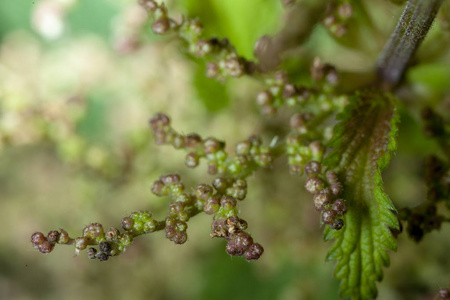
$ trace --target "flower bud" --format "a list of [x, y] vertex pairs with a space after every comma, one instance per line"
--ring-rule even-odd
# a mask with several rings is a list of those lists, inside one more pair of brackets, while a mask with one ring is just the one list
[[109, 254], [111, 250], [111, 246], [109, 242], [104, 241], [99, 243], [99, 247], [100, 251], [106, 254]]
[[109, 228], [109, 229], [105, 234], [106, 240], [111, 241], [115, 241], [119, 235], [120, 233], [118, 229], [116, 228]]
[[339, 215], [343, 215], [345, 214], [347, 210], [347, 206], [344, 200], [342, 199], [336, 199], [332, 206], [332, 210], [336, 212]]
[[109, 259], [109, 255], [106, 254], [102, 252], [100, 252], [96, 254], [96, 258], [100, 260], [99, 261], [103, 262], [108, 260]]
[[192, 133], [190, 134], [188, 134], [185, 139], [185, 143], [186, 147], [191, 148], [195, 148], [201, 144], [202, 143], [202, 139], [201, 138], [198, 134]]
[[59, 244], [67, 244], [70, 240], [69, 234], [64, 230], [62, 229], [60, 229], [60, 233], [58, 241]]
[[187, 154], [185, 158], [185, 165], [190, 168], [194, 168], [198, 166], [200, 161], [200, 156], [193, 152], [191, 152]]
[[258, 243], [253, 243], [247, 250], [245, 253], [245, 257], [247, 261], [254, 260], [256, 260], [260, 258], [264, 251], [263, 247]]
[[219, 68], [216, 63], [211, 62], [207, 64], [206, 69], [206, 76], [209, 78], [214, 78], [218, 76], [219, 74]]
[[321, 211], [326, 205], [330, 203], [331, 199], [331, 195], [327, 192], [322, 190], [317, 194], [314, 197], [314, 205], [316, 210]]
[[229, 210], [235, 207], [236, 205], [236, 199], [230, 196], [223, 196], [220, 203], [222, 207], [226, 210]]
[[210, 196], [206, 201], [203, 209], [205, 213], [209, 214], [210, 215], [215, 214], [218, 210], [220, 206], [220, 202], [218, 198], [214, 196]]
[[310, 177], [306, 182], [305, 186], [306, 190], [312, 194], [316, 194], [325, 187], [323, 181], [316, 177]]
[[206, 200], [211, 196], [213, 192], [213, 188], [210, 186], [206, 184], [200, 184], [196, 187], [195, 192], [195, 196], [200, 199], [205, 200]]
[[273, 101], [273, 97], [269, 91], [265, 90], [260, 92], [259, 92], [256, 97], [256, 101], [258, 105], [263, 106], [271, 105]]
[[332, 210], [324, 210], [322, 214], [322, 221], [326, 224], [330, 224], [334, 223], [336, 215], [336, 214], [337, 213]]
[[42, 253], [46, 254], [51, 252], [54, 248], [54, 244], [48, 241], [45, 241], [38, 245], [38, 250]]
[[176, 232], [172, 239], [175, 244], [184, 244], [187, 240], [187, 233], [185, 232]]
[[158, 180], [154, 182], [151, 189], [152, 193], [153, 193], [158, 196], [162, 196], [166, 194], [165, 187], [164, 183], [160, 180]]
[[250, 152], [251, 147], [251, 143], [248, 141], [242, 141], [244, 142], [239, 142], [236, 146], [236, 154], [239, 155], [248, 155]]
[[342, 228], [344, 225], [344, 221], [341, 219], [335, 219], [335, 221], [329, 226], [334, 230], [338, 230], [342, 229]]
[[104, 233], [102, 225], [98, 223], [91, 223], [83, 229], [83, 236], [89, 238], [94, 239], [100, 236]]
[[215, 179], [214, 179], [213, 183], [213, 187], [218, 191], [220, 192], [224, 192], [227, 188], [229, 185], [228, 181], [224, 178], [219, 177]]
[[321, 169], [321, 165], [319, 162], [315, 161], [309, 161], [305, 166], [305, 172], [308, 176], [312, 176], [317, 175], [319, 174]]
[[92, 260], [98, 258], [96, 257], [97, 251], [96, 249], [91, 247], [91, 249], [90, 247], [87, 251], [87, 254], [88, 258]]
[[161, 18], [153, 23], [152, 26], [152, 30], [155, 34], [162, 35], [166, 33], [170, 30], [170, 20], [167, 18]]
[[332, 191], [333, 195], [338, 196], [342, 193], [343, 189], [341, 184], [338, 182], [336, 182], [331, 184], [330, 189]]
[[168, 174], [170, 175], [161, 176], [160, 179], [165, 185], [169, 185], [177, 183], [181, 181], [181, 179], [179, 175], [177, 174]]
[[31, 241], [33, 245], [34, 246], [38, 246], [43, 243], [46, 239], [43, 233], [39, 232], [35, 232], [31, 237]]
[[75, 239], [75, 246], [77, 250], [82, 250], [86, 249], [86, 248], [88, 244], [87, 238], [83, 237], [79, 237]]
[[47, 241], [49, 241], [51, 243], [56, 243], [59, 237], [60, 233], [58, 231], [52, 230], [54, 231], [50, 231], [47, 236]]
[[173, 226], [166, 226], [165, 229], [165, 234], [166, 238], [169, 238], [167, 239], [172, 240], [176, 233], [175, 227]]
[[132, 218], [128, 217], [123, 217], [121, 221], [122, 227], [124, 230], [132, 230], [134, 225], [134, 222]]
[[153, 116], [149, 123], [155, 132], [158, 129], [163, 129], [169, 126], [170, 124], [170, 120], [168, 116], [167, 115], [160, 113], [158, 113]]
[[207, 138], [203, 143], [204, 150], [205, 154], [211, 154], [215, 153], [224, 148], [225, 144], [226, 143], [216, 140], [218, 139], [213, 138], [209, 137], [211, 138]]
[[243, 252], [247, 250], [252, 243], [253, 245], [253, 239], [248, 233], [244, 232], [238, 232], [235, 237], [235, 242], [236, 248]]

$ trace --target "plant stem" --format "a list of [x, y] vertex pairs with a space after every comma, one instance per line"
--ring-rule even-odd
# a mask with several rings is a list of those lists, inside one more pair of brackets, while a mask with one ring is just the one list
[[393, 89], [401, 80], [409, 62], [425, 37], [432, 24], [443, 1], [444, 0], [409, 0], [395, 30], [391, 36], [389, 41], [385, 47], [378, 61], [377, 70], [383, 85]]

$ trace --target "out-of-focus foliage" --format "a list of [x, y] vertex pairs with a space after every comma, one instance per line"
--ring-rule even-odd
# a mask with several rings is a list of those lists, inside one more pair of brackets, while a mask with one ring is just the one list
[[[185, 245], [177, 246], [157, 234], [137, 239], [133, 247], [118, 259], [104, 264], [91, 263], [83, 256], [72, 258], [73, 249], [60, 247], [50, 256], [43, 256], [31, 248], [29, 241], [30, 232], [38, 228], [53, 228], [58, 225], [72, 232], [80, 230], [80, 225], [98, 221], [108, 226], [119, 226], [119, 219], [135, 210], [150, 209], [157, 215], [164, 216], [167, 203], [150, 195], [150, 183], [164, 173], [180, 172], [188, 184], [211, 179], [198, 171], [185, 171], [182, 154], [152, 144], [147, 126], [148, 119], [157, 111], [168, 112], [178, 128], [227, 140], [231, 145], [254, 133], [267, 132], [276, 135], [286, 125], [276, 118], [262, 122], [253, 100], [259, 85], [249, 79], [231, 80], [223, 84], [204, 77], [204, 67], [182, 52], [177, 42], [149, 34], [142, 37], [143, 45], [132, 52], [133, 40], [127, 39], [136, 27], [143, 26], [146, 15], [133, 1], [83, 0], [73, 1], [0, 1], [0, 221], [0, 299], [141, 299], [337, 299], [339, 282], [332, 278], [333, 265], [322, 263], [329, 245], [322, 242], [320, 225], [309, 195], [303, 192], [303, 182], [286, 174], [285, 161], [272, 171], [263, 171], [250, 178], [248, 199], [240, 207], [252, 227], [252, 233], [266, 247], [264, 257], [254, 264], [225, 255], [223, 242], [209, 238], [210, 221], [205, 215], [194, 219], [189, 223], [190, 237]], [[407, 81], [415, 84], [416, 92], [400, 111], [401, 119], [398, 152], [384, 179], [387, 192], [396, 204], [414, 206], [425, 198], [425, 188], [422, 183], [422, 159], [439, 147], [423, 134], [419, 118], [409, 110], [421, 101], [435, 103], [437, 98], [445, 98], [440, 106], [449, 108], [449, 55], [438, 61], [428, 58], [427, 63], [413, 67], [407, 76]], [[403, 235], [399, 237], [399, 254], [391, 254], [391, 267], [385, 271], [385, 280], [379, 288], [379, 299], [422, 299], [450, 281], [448, 250], [450, 244], [448, 225], [433, 233], [417, 246]], [[277, 1], [250, 0], [169, 1], [169, 7], [202, 20], [209, 35], [228, 38], [246, 58], [253, 58], [253, 46], [258, 36], [274, 33], [282, 27], [282, 5]], [[304, 47], [295, 50], [283, 63], [294, 78], [305, 78], [312, 57], [317, 55], [344, 71], [368, 71], [392, 29], [401, 10], [384, 1], [364, 1], [369, 8], [379, 37], [374, 44], [379, 47], [368, 53], [331, 38], [323, 27], [317, 27]], [[448, 49], [449, 34], [438, 27], [435, 34]]]

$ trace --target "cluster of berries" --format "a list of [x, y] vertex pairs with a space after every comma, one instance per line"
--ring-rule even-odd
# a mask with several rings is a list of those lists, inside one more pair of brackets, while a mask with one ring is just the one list
[[328, 29], [330, 33], [331, 33], [337, 37], [341, 37], [347, 33], [347, 29], [348, 23], [353, 14], [353, 8], [351, 4], [347, 1], [340, 1], [341, 3], [337, 5], [335, 2], [331, 2], [326, 13], [326, 16], [323, 21], [324, 26]]
[[309, 178], [306, 182], [305, 186], [306, 190], [314, 195], [314, 205], [316, 210], [321, 212], [323, 223], [329, 225], [332, 229], [339, 230], [343, 227], [344, 222], [341, 218], [347, 211], [346, 201], [338, 197], [343, 193], [343, 187], [335, 171], [330, 171], [326, 172], [325, 180], [321, 178], [321, 164], [315, 161], [310, 161], [305, 166], [305, 172]]
[[238, 55], [235, 49], [226, 38], [221, 40], [215, 38], [207, 39], [203, 38], [203, 27], [197, 20], [184, 17], [180, 24], [168, 17], [167, 9], [163, 4], [159, 5], [153, 0], [140, 0], [139, 3], [147, 11], [154, 21], [151, 27], [154, 33], [162, 35], [170, 32], [174, 32], [183, 40], [188, 44], [187, 50], [194, 56], [200, 57], [211, 56], [214, 61], [207, 64], [206, 75], [211, 78], [223, 79], [226, 77], [239, 77], [245, 74], [249, 74], [255, 72], [255, 64], [246, 60]]
[[245, 232], [248, 226], [246, 221], [241, 219], [238, 216], [234, 215], [224, 219], [217, 219], [213, 221], [211, 237], [220, 237], [227, 240], [226, 252], [233, 256], [240, 256], [244, 255], [247, 261], [259, 259], [264, 251], [263, 247], [258, 243], [254, 243], [253, 239], [249, 233]]
[[194, 133], [183, 135], [178, 133], [171, 127], [169, 118], [166, 115], [158, 113], [150, 121], [150, 125], [154, 133], [156, 144], [170, 144], [177, 149], [183, 149], [188, 152], [185, 159], [186, 166], [193, 168], [198, 166], [201, 158], [206, 158], [208, 173], [212, 175], [223, 175], [228, 174], [237, 177], [246, 177], [258, 167], [267, 167], [271, 166], [274, 156], [272, 152], [273, 148], [262, 145], [262, 140], [256, 136], [251, 136], [248, 140], [238, 143], [236, 147], [236, 157], [228, 157], [228, 153], [225, 150], [225, 142], [216, 139], [211, 137], [203, 139], [198, 135]]

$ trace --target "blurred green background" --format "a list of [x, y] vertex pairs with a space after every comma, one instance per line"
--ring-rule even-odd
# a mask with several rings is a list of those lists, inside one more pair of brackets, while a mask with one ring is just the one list
[[[147, 122], [154, 113], [162, 111], [170, 115], [176, 129], [184, 133], [193, 132], [226, 140], [230, 151], [234, 143], [256, 133], [268, 132], [266, 141], [286, 130], [285, 113], [274, 119], [262, 119], [254, 103], [254, 96], [261, 86], [249, 77], [220, 83], [204, 77], [204, 65], [187, 56], [173, 38], [160, 38], [148, 33], [140, 36], [141, 46], [129, 39], [145, 21], [145, 13], [132, 1], [87, 0], [71, 1], [0, 1], [0, 225], [0, 299], [338, 299], [339, 282], [333, 279], [333, 264], [323, 262], [329, 245], [322, 241], [318, 214], [314, 211], [310, 196], [304, 193], [303, 180], [289, 175], [286, 161], [280, 161], [274, 169], [261, 171], [248, 179], [249, 195], [239, 206], [254, 238], [266, 248], [260, 261], [250, 263], [226, 254], [224, 241], [209, 238], [211, 218], [202, 214], [189, 222], [188, 243], [178, 246], [164, 238], [161, 232], [137, 238], [126, 253], [105, 263], [88, 260], [85, 254], [74, 257], [73, 247], [58, 246], [50, 255], [43, 255], [31, 247], [29, 237], [34, 232], [63, 228], [73, 235], [79, 234], [84, 226], [92, 222], [100, 222], [106, 227], [120, 227], [120, 219], [135, 210], [148, 209], [162, 219], [167, 212], [168, 200], [150, 195], [151, 182], [161, 175], [176, 172], [191, 186], [213, 179], [204, 174], [204, 164], [195, 170], [187, 170], [183, 165], [184, 155], [168, 147], [153, 145]], [[251, 59], [255, 41], [263, 34], [274, 34], [282, 25], [283, 8], [278, 0], [190, 0], [166, 3], [176, 17], [185, 14], [198, 17], [204, 23], [207, 35], [229, 38], [243, 56]], [[441, 231], [430, 234], [418, 246], [401, 234], [398, 253], [391, 253], [392, 266], [385, 270], [385, 279], [379, 286], [379, 299], [428, 299], [440, 287], [450, 283], [449, 226], [445, 224]], [[398, 152], [385, 177], [387, 192], [398, 205], [417, 205], [425, 196], [422, 163], [425, 156], [438, 147], [425, 138], [414, 114], [405, 105], [402, 109], [402, 121]], [[343, 47], [318, 26], [302, 52], [304, 57], [293, 56], [285, 62], [287, 68], [294, 71], [317, 53], [346, 70], [370, 69], [376, 57]], [[409, 75], [420, 93], [433, 101], [448, 96], [449, 69], [431, 62]], [[382, 35], [385, 39], [402, 9], [387, 5], [385, 0], [377, 2], [373, 10]]]

